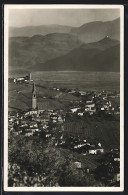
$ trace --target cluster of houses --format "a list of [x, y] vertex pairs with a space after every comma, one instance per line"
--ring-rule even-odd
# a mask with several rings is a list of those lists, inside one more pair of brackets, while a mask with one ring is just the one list
[[16, 135], [23, 134], [21, 135], [30, 136], [37, 134], [39, 134], [43, 131], [47, 132], [46, 134], [46, 138], [49, 134], [49, 131], [51, 131], [51, 132], [56, 129], [54, 124], [57, 124], [60, 129], [62, 125], [65, 120], [65, 117], [61, 115], [56, 111], [50, 110], [44, 111], [38, 115], [36, 110], [36, 114], [30, 111], [24, 112], [25, 113], [15, 114], [10, 114], [9, 112], [8, 121], [8, 125], [9, 131], [14, 131]]
[[49, 110], [50, 111], [45, 111], [38, 116], [39, 115], [34, 114], [30, 115], [27, 111], [25, 114], [21, 114], [9, 115], [8, 119], [8, 123], [9, 131], [13, 131], [16, 135], [33, 136], [36, 135], [41, 136], [45, 139], [52, 138], [50, 139], [54, 140], [54, 145], [57, 146], [68, 147], [73, 150], [84, 154], [82, 155], [86, 155], [86, 153], [91, 154], [97, 154], [102, 153], [105, 151], [104, 150], [99, 142], [97, 145], [98, 146], [92, 145], [85, 140], [76, 136], [67, 136], [64, 132], [64, 128], [65, 116], [63, 116], [59, 113], [57, 111]]
[[104, 153], [104, 150], [100, 142], [96, 142], [98, 143], [96, 144], [95, 145], [90, 143], [86, 140], [81, 138], [78, 136], [79, 137], [73, 136], [71, 136], [66, 139], [65, 140], [65, 144], [67, 144], [71, 150], [72, 148], [73, 150], [74, 151], [80, 153], [83, 155], [92, 154], [90, 155], [95, 155]]
[[[110, 99], [119, 98], [119, 93], [115, 93], [103, 91], [99, 92], [95, 91], [96, 92], [84, 91], [80, 90], [78, 91], [69, 89], [67, 92], [75, 96], [79, 96], [80, 100], [77, 105], [75, 103], [67, 109], [52, 110], [41, 110], [36, 106], [24, 112], [18, 113], [9, 112], [8, 117], [8, 127], [10, 132], [13, 131], [16, 135], [31, 136], [37, 136], [41, 137], [47, 141], [51, 141], [55, 147], [60, 147], [67, 148], [82, 155], [82, 156], [86, 155], [90, 155], [95, 156], [105, 154], [104, 148], [102, 146], [100, 142], [95, 143], [95, 145], [91, 143], [87, 140], [81, 136], [77, 135], [69, 135], [67, 136], [65, 128], [66, 118], [67, 114], [70, 114], [72, 117], [77, 115], [82, 118], [87, 112], [89, 115], [93, 115], [96, 113], [104, 113], [110, 115], [114, 115], [120, 114], [120, 107], [116, 108], [112, 105], [112, 103]], [[107, 169], [108, 174], [107, 178], [107, 182], [111, 184], [114, 182], [120, 182], [120, 162], [119, 151], [114, 151], [114, 150], [107, 153], [107, 158], [104, 158], [98, 171], [102, 173], [103, 169]], [[23, 78], [15, 78], [14, 83], [20, 83], [24, 82], [31, 81], [31, 73], [29, 75]], [[74, 164], [77, 168], [82, 168], [82, 161], [75, 161]], [[54, 90], [61, 91], [59, 92], [63, 93], [63, 89], [55, 88]], [[35, 101], [35, 90], [33, 93], [33, 101]], [[104, 180], [105, 176], [101, 174], [101, 180]], [[87, 173], [89, 173], [89, 169], [87, 169]]]
[[9, 78], [8, 82], [9, 80], [9, 83], [21, 84], [24, 83], [34, 82], [33, 81], [31, 78], [31, 73], [29, 73], [29, 74], [23, 77], [17, 77]]
[[[117, 92], [116, 91], [114, 95], [113, 92], [104, 91], [104, 90], [100, 92], [98, 91], [91, 92], [77, 91], [77, 96], [79, 92], [79, 97], [81, 97], [82, 101], [79, 101], [84, 104], [82, 106], [78, 106], [71, 108], [72, 113], [77, 113], [77, 115], [82, 116], [85, 114], [83, 113], [89, 113], [87, 114], [92, 115], [96, 113], [104, 113], [110, 115], [119, 115], [120, 113], [120, 107], [118, 104], [116, 108], [112, 105], [112, 101], [109, 99], [119, 98], [120, 96], [121, 95]], [[74, 90], [69, 90], [68, 94], [69, 93], [73, 95], [76, 95], [76, 91]]]
[[[13, 115], [9, 114], [8, 121], [8, 127], [10, 131], [15, 131], [16, 135], [23, 134], [21, 135], [29, 136], [38, 135], [42, 134], [42, 131], [45, 131], [45, 136], [47, 137], [51, 137], [53, 133], [52, 131], [57, 130], [55, 129], [60, 129], [64, 131], [65, 125], [67, 121], [67, 114], [68, 114], [72, 117], [78, 115], [79, 117], [83, 117], [88, 112], [91, 116], [92, 114], [100, 112], [104, 112], [108, 114], [112, 114], [115, 110], [115, 109], [112, 105], [111, 101], [109, 100], [109, 96], [115, 97], [119, 96], [119, 94], [115, 94], [115, 96], [110, 91], [109, 93], [104, 91], [100, 92], [88, 92], [84, 93], [84, 91], [80, 91], [80, 95], [82, 96], [81, 100], [82, 104], [79, 104], [76, 106], [67, 108], [69, 109], [49, 110], [40, 110], [37, 108], [33, 108], [24, 112], [19, 114], [17, 113]], [[99, 148], [99, 151], [96, 147], [96, 149], [91, 146], [92, 150], [92, 152], [90, 148], [90, 152], [88, 149], [89, 154], [96, 154], [100, 151], [101, 152], [103, 152], [103, 149]], [[75, 91], [75, 90], [71, 91], [71, 90], [68, 91], [74, 95]], [[61, 139], [60, 143], [64, 142]], [[30, 79], [31, 75], [29, 78]], [[87, 145], [86, 148], [88, 147]]]

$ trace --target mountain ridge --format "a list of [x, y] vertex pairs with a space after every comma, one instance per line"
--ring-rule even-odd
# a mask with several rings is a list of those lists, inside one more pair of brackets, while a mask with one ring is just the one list
[[[116, 38], [120, 33], [115, 34], [116, 29], [119, 31], [118, 24], [119, 26], [119, 18], [116, 20], [108, 22], [101, 22], [103, 25], [108, 24], [103, 32], [102, 31], [103, 26], [101, 25], [98, 30], [93, 27], [92, 23], [99, 24], [99, 22], [91, 22], [91, 31], [85, 31], [86, 24], [84, 24], [84, 30], [82, 33], [82, 37], [84, 34], [84, 41], [81, 39], [81, 28], [83, 29], [83, 27], [78, 28], [77, 29], [77, 33], [55, 32], [49, 34], [43, 35], [39, 33], [34, 35], [30, 37], [9, 37], [9, 65], [11, 69], [24, 69], [26, 70], [31, 69], [31, 71], [42, 70], [57, 70], [82, 70], [99, 71], [103, 71], [102, 63], [106, 65], [107, 68], [104, 67], [105, 71], [119, 71], [120, 55], [119, 44], [120, 46], [120, 41]], [[89, 35], [89, 39], [86, 36], [87, 32]], [[114, 31], [110, 27], [114, 26]], [[111, 31], [111, 35], [107, 33]], [[80, 34], [78, 32], [80, 28]], [[117, 36], [111, 36], [112, 34]], [[102, 59], [106, 59], [106, 63], [104, 60]], [[115, 46], [115, 51], [113, 50]], [[115, 63], [117, 65], [117, 69], [116, 67]], [[88, 25], [90, 26], [90, 22]]]
[[102, 39], [106, 36], [108, 36], [114, 39], [120, 40], [120, 18], [118, 18], [116, 19], [111, 21], [107, 21], [103, 22], [101, 21], [96, 21], [84, 24], [81, 26], [77, 28], [72, 28], [70, 32], [70, 33], [76, 35], [77, 37], [78, 35], [80, 40], [86, 43], [92, 42], [96, 42]]
[[61, 70], [61, 71], [65, 70], [86, 71], [94, 71], [98, 72], [102, 71], [111, 72], [119, 72], [120, 70], [120, 46], [119, 44], [112, 47], [108, 48], [104, 50], [89, 48], [91, 49], [80, 48], [76, 48], [67, 54], [65, 54], [65, 55], [46, 62], [46, 63], [39, 66], [40, 68], [40, 70], [48, 70], [46, 71], [53, 70]]
[[[94, 21], [83, 24], [82, 25], [78, 27], [74, 27], [65, 25], [55, 24], [43, 25], [33, 26], [15, 27], [9, 27], [9, 37], [20, 37], [25, 36], [30, 37], [37, 34], [41, 34], [44, 35], [54, 33], [56, 32], [61, 33], [70, 33], [72, 34], [77, 33], [73, 31], [79, 31], [80, 35], [82, 33], [81, 30], [85, 30], [86, 27], [86, 31], [91, 31], [87, 28], [93, 28], [92, 32], [94, 32], [94, 30], [96, 30], [95, 24], [96, 25], [100, 26], [103, 25], [102, 31], [104, 32], [103, 36], [99, 38], [99, 40], [103, 38], [104, 36], [108, 34], [109, 36], [111, 35], [110, 31], [114, 32], [119, 31], [119, 27], [120, 23], [120, 18], [117, 18], [117, 19], [109, 21]], [[106, 24], [109, 28], [109, 32], [106, 31], [105, 33], [103, 30], [104, 27], [106, 30]], [[119, 40], [119, 32], [118, 33], [115, 37], [115, 38]], [[98, 41], [98, 39], [97, 39], [94, 41]], [[82, 41], [84, 41], [83, 39], [82, 37]], [[87, 40], [85, 39], [86, 41], [84, 42], [87, 42]], [[114, 29], [113, 27], [114, 24]], [[98, 31], [98, 28], [97, 29]], [[112, 36], [113, 38], [113, 35]]]
[[43, 35], [50, 34], [55, 32], [64, 33], [62, 32], [69, 33], [71, 28], [73, 27], [69, 26], [68, 26], [53, 24], [49, 25], [45, 25], [33, 26], [17, 27], [10, 27], [9, 30], [9, 37], [17, 37], [22, 36], [20, 37], [25, 36], [30, 37], [37, 34], [41, 34]]

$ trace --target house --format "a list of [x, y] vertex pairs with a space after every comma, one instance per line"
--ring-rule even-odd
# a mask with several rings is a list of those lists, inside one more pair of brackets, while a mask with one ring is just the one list
[[89, 149], [89, 154], [97, 154], [96, 149]]
[[25, 79], [26, 78], [22, 77], [20, 78], [16, 78], [15, 83], [24, 83]]
[[120, 181], [120, 173], [115, 173], [114, 176], [113, 180], [117, 182]]
[[37, 128], [38, 126], [36, 122], [32, 121], [29, 125], [30, 128]]
[[41, 131], [37, 128], [32, 128], [31, 130], [33, 133]]
[[52, 112], [43, 111], [45, 112], [41, 113], [38, 119], [38, 121], [45, 123], [48, 123], [50, 120], [50, 113]]
[[98, 146], [101, 147], [101, 143], [99, 141]]
[[79, 92], [81, 95], [82, 96], [86, 95], [86, 92], [82, 91], [79, 91]]
[[79, 116], [83, 116], [84, 114], [84, 112], [78, 112], [77, 115]]
[[33, 136], [33, 132], [31, 130], [27, 130], [25, 133], [25, 136]]
[[81, 143], [76, 145], [75, 144], [74, 149], [80, 148], [86, 145], [86, 143], [81, 144], [83, 143]]
[[89, 154], [99, 154], [104, 153], [104, 149], [101, 147], [101, 143], [98, 143], [98, 146], [91, 146], [89, 150]]
[[13, 122], [15, 120], [11, 117], [9, 118], [8, 119], [9, 122]]
[[61, 116], [58, 116], [58, 122], [63, 123], [63, 120]]
[[92, 113], [97, 111], [93, 108], [95, 108], [95, 103], [90, 103], [86, 105], [85, 108], [86, 113], [87, 112], [91, 111]]
[[27, 114], [24, 115], [31, 115], [36, 114], [37, 115], [38, 114], [38, 110], [34, 109], [31, 110], [25, 113]]
[[42, 127], [43, 129], [47, 129], [49, 126], [46, 124], [45, 123]]
[[87, 106], [88, 104], [92, 104], [94, 102], [91, 100], [87, 100], [86, 102]]
[[51, 135], [52, 134], [48, 133], [44, 136], [47, 138], [51, 137]]
[[50, 118], [53, 123], [56, 123], [58, 119], [58, 115], [57, 114], [54, 114], [50, 115]]
[[16, 131], [15, 132], [16, 135], [20, 135], [22, 132], [23, 131], [19, 129]]
[[70, 109], [72, 112], [73, 113], [77, 112], [78, 109], [81, 109], [77, 107], [78, 108], [74, 108]]
[[121, 158], [117, 157], [113, 159], [115, 160], [113, 161], [118, 161], [119, 163], [120, 159]]
[[77, 162], [74, 162], [75, 167], [78, 168], [78, 169], [82, 167], [82, 165], [80, 161], [75, 161]]
[[86, 107], [85, 110], [86, 112], [90, 111], [90, 108]]

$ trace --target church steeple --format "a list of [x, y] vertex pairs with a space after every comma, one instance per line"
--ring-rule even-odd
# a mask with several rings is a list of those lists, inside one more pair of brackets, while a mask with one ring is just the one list
[[35, 82], [33, 83], [32, 96], [32, 109], [36, 109], [37, 107], [37, 100], [36, 95]]
[[33, 82], [33, 86], [32, 93], [34, 93], [35, 92], [36, 94], [35, 86], [35, 82]]

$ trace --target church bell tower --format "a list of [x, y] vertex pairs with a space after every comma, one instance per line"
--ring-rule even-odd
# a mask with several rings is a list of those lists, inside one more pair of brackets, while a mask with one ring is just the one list
[[35, 82], [33, 83], [32, 96], [32, 109], [36, 109], [37, 107], [37, 100], [36, 95]]

